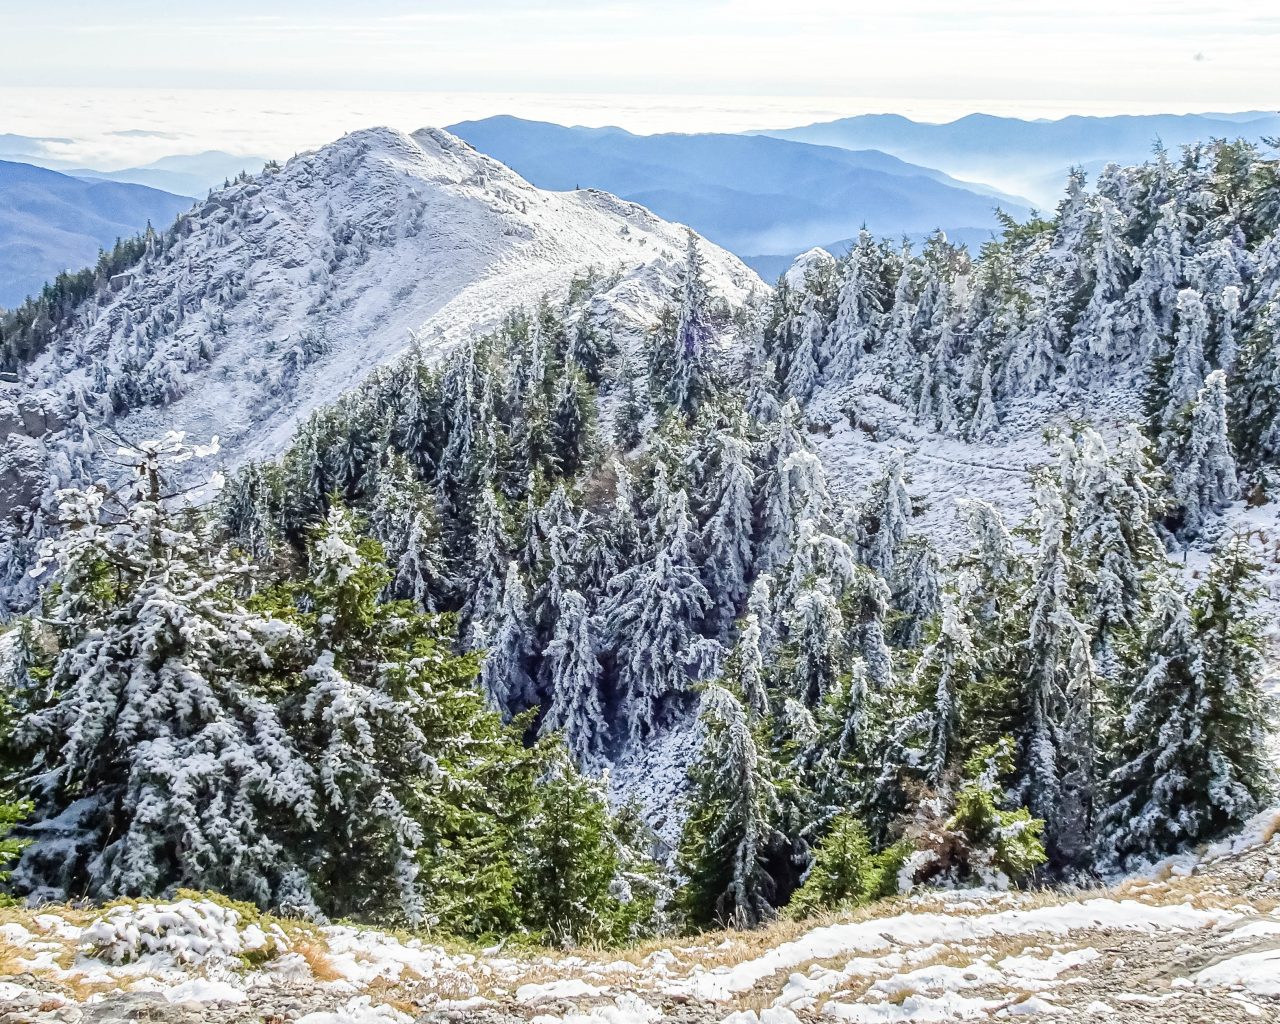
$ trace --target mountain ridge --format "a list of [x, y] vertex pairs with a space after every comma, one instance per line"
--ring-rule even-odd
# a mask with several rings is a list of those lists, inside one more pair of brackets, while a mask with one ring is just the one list
[[[634, 330], [650, 324], [674, 287], [686, 229], [661, 220], [641, 207], [592, 190], [562, 196], [538, 190], [504, 166], [439, 128], [409, 134], [374, 127], [290, 160], [283, 168], [218, 191], [186, 217], [172, 249], [145, 260], [86, 320], [73, 348], [47, 352], [24, 371], [31, 388], [52, 388], [96, 416], [120, 417], [120, 428], [136, 434], [182, 428], [195, 436], [219, 435], [233, 464], [241, 451], [259, 458], [281, 451], [299, 419], [339, 395], [418, 338], [424, 348], [445, 350], [475, 332], [495, 327], [508, 310], [566, 290], [578, 273], [617, 274], [599, 312]], [[708, 245], [709, 265], [718, 292], [739, 300], [764, 284], [736, 258]], [[144, 394], [124, 394], [124, 378], [142, 386]]]
[[927, 158], [949, 174], [978, 177], [1015, 192], [1026, 192], [1048, 210], [1056, 203], [1070, 166], [1100, 160], [1122, 164], [1143, 160], [1158, 141], [1171, 149], [1199, 141], [1242, 136], [1255, 140], [1280, 133], [1280, 114], [1258, 112], [1260, 116], [1189, 114], [1127, 115], [1074, 115], [1052, 120], [1026, 120], [976, 112], [944, 123], [916, 121], [899, 114], [866, 114], [796, 127], [755, 131], [769, 137], [857, 149], [873, 147], [911, 161]]
[[480, 150], [491, 153], [544, 188], [565, 189], [589, 184], [644, 204], [663, 216], [689, 223], [710, 239], [747, 258], [762, 254], [794, 252], [856, 234], [864, 225], [877, 234], [924, 234], [937, 229], [999, 227], [994, 208], [1001, 204], [1020, 217], [1029, 211], [1025, 201], [986, 186], [960, 181], [930, 167], [911, 163], [872, 149], [855, 151], [769, 139], [765, 136], [706, 133], [639, 136], [616, 128], [586, 129], [500, 116], [451, 126]]

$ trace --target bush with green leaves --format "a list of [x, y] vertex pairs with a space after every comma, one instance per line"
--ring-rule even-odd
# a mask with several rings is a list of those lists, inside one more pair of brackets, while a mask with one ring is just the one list
[[843, 812], [834, 818], [826, 835], [817, 845], [812, 864], [802, 886], [794, 895], [788, 907], [788, 916], [799, 919], [824, 911], [834, 911], [858, 906], [895, 894], [898, 889], [897, 873], [911, 848], [906, 844], [896, 843], [878, 852], [874, 851], [865, 827], [851, 812]]
[[1014, 745], [1010, 737], [1003, 737], [996, 743], [980, 748], [964, 765], [964, 776], [950, 814], [944, 818], [934, 809], [942, 805], [936, 800], [921, 799], [916, 820], [907, 828], [905, 838], [916, 848], [904, 862], [903, 882], [913, 885], [959, 886], [979, 885], [1005, 888], [1025, 882], [1047, 859], [1043, 838], [1044, 821], [1033, 817], [1025, 807], [1005, 808], [1006, 796], [1002, 780], [1011, 776], [1015, 770]]

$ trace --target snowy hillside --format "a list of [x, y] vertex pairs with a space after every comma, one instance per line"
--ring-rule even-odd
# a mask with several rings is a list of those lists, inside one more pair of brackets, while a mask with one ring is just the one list
[[[96, 307], [74, 341], [45, 354], [28, 372], [29, 385], [75, 396], [91, 420], [121, 410], [120, 431], [137, 438], [175, 427], [197, 437], [220, 436], [229, 462], [275, 454], [287, 443], [300, 417], [333, 400], [405, 348], [415, 333], [427, 349], [446, 349], [459, 339], [494, 327], [516, 306], [563, 296], [573, 278], [594, 270], [610, 282], [596, 300], [610, 325], [622, 333], [649, 325], [676, 285], [685, 232], [638, 206], [595, 191], [553, 193], [537, 190], [508, 169], [443, 131], [428, 128], [410, 136], [385, 128], [358, 132], [213, 196], [186, 220], [177, 240], [117, 280], [110, 300]], [[763, 285], [736, 257], [707, 245], [708, 275], [717, 294], [735, 303]]]

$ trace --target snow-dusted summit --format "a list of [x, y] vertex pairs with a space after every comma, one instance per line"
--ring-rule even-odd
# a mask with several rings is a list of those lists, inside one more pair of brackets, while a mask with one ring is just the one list
[[[26, 384], [73, 396], [90, 420], [126, 405], [117, 427], [133, 438], [179, 428], [196, 437], [220, 436], [229, 463], [279, 452], [302, 417], [337, 397], [405, 348], [415, 333], [426, 349], [439, 349], [494, 326], [516, 306], [563, 297], [574, 278], [594, 268], [609, 284], [593, 301], [607, 324], [622, 333], [648, 327], [679, 281], [687, 230], [604, 192], [545, 192], [443, 130], [424, 129], [411, 135], [373, 127], [291, 160], [282, 168], [218, 191], [182, 223], [177, 241], [152, 253], [134, 272], [112, 281], [114, 293], [84, 314], [89, 321], [36, 363]], [[736, 303], [764, 285], [738, 258], [705, 242], [708, 279], [715, 294]]]

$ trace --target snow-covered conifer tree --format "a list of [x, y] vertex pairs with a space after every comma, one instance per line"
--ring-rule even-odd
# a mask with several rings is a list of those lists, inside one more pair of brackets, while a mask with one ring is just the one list
[[172, 465], [191, 457], [178, 434], [160, 440], [126, 447], [119, 454], [133, 465], [132, 480], [107, 503], [101, 490], [63, 490], [59, 499], [65, 532], [45, 548], [60, 584], [47, 619], [59, 642], [49, 684], [56, 699], [16, 724], [17, 740], [33, 754], [30, 788], [40, 840], [25, 850], [15, 879], [21, 890], [47, 897], [82, 895], [100, 898], [159, 892], [170, 885], [214, 889], [265, 905], [287, 898], [311, 900], [281, 823], [315, 823], [314, 777], [270, 704], [249, 682], [289, 634], [240, 606], [234, 593], [245, 568], [230, 561], [167, 506], [165, 476]]
[[906, 488], [905, 475], [905, 458], [902, 452], [896, 452], [886, 464], [879, 480], [874, 487], [864, 514], [864, 531], [867, 538], [866, 564], [887, 579], [893, 577], [899, 551], [906, 536], [913, 513], [912, 501]]
[[755, 719], [764, 719], [769, 713], [769, 698], [761, 644], [762, 638], [759, 620], [756, 614], [749, 612], [744, 621], [732, 654], [733, 674], [749, 714]]
[[968, 429], [969, 440], [979, 442], [989, 439], [999, 427], [999, 417], [995, 404], [992, 381], [991, 362], [988, 358], [983, 365], [976, 401]]
[[[503, 592], [503, 585], [512, 551], [506, 515], [501, 500], [492, 487], [482, 491], [475, 531], [474, 553], [466, 612], [471, 623], [488, 621], [496, 612]], [[472, 649], [481, 646], [473, 641]]]
[[1088, 847], [1093, 807], [1097, 745], [1095, 710], [1091, 705], [1093, 668], [1090, 635], [1075, 613], [1081, 586], [1080, 572], [1071, 555], [1068, 513], [1059, 483], [1043, 478], [1036, 486], [1040, 537], [1030, 586], [1020, 598], [1025, 621], [1018, 672], [1022, 688], [1019, 736], [1025, 803], [1037, 817], [1045, 819], [1047, 845], [1058, 862], [1074, 863]]
[[595, 767], [603, 754], [608, 737], [608, 726], [601, 697], [601, 672], [593, 635], [594, 626], [585, 600], [578, 592], [570, 590], [563, 593], [554, 634], [544, 653], [550, 692], [548, 708], [540, 728], [544, 734], [554, 730], [561, 731], [576, 764], [584, 770]]
[[1123, 637], [1136, 627], [1144, 609], [1144, 575], [1165, 557], [1154, 523], [1159, 504], [1154, 487], [1154, 473], [1147, 450], [1147, 442], [1133, 425], [1123, 435], [1114, 456], [1108, 453], [1100, 435], [1091, 428], [1082, 429], [1075, 444], [1073, 497], [1077, 556], [1089, 581], [1081, 595], [1081, 618], [1090, 631], [1095, 669], [1106, 680], [1115, 680], [1119, 671], [1119, 653]]
[[705, 264], [696, 235], [691, 230], [688, 235], [680, 310], [673, 343], [671, 378], [665, 387], [671, 406], [691, 420], [706, 400], [713, 386], [713, 342], [708, 316], [708, 290], [705, 278]]
[[1182, 533], [1195, 536], [1210, 517], [1219, 512], [1236, 497], [1238, 488], [1235, 463], [1228, 430], [1226, 380], [1224, 372], [1217, 369], [1206, 378], [1191, 408], [1187, 439], [1170, 454], [1171, 489], [1174, 501], [1182, 511]]
[[691, 550], [693, 539], [685, 492], [671, 491], [659, 518], [664, 530], [656, 539], [657, 549], [653, 557], [624, 571], [600, 612], [604, 640], [615, 653], [615, 666], [625, 714], [632, 737], [642, 738], [660, 728], [670, 716], [672, 698], [687, 691], [709, 653], [699, 630], [712, 601], [701, 581]]
[[703, 580], [715, 606], [721, 632], [726, 631], [739, 614], [748, 595], [754, 544], [754, 479], [748, 445], [741, 438], [725, 433], [720, 437], [720, 455], [716, 478], [708, 482], [714, 487], [706, 506], [710, 511], [702, 535], [702, 549], [704, 553]]
[[864, 229], [859, 234], [858, 239], [844, 264], [839, 286], [835, 321], [827, 335], [824, 358], [829, 378], [838, 381], [847, 380], [853, 377], [872, 348], [883, 314], [883, 300], [878, 279], [879, 257], [872, 234]]
[[[815, 473], [813, 462], [796, 460], [797, 455], [812, 455], [812, 450], [804, 434], [799, 406], [791, 399], [783, 408], [769, 452], [762, 496], [762, 521], [760, 543], [757, 555], [757, 571], [768, 571], [786, 564], [791, 557], [802, 508], [815, 509], [826, 501], [825, 480]], [[804, 483], [811, 485], [822, 484], [822, 490], [815, 492], [813, 485], [802, 489]]]
[[706, 733], [705, 743], [691, 774], [695, 793], [680, 844], [679, 865], [686, 882], [678, 897], [682, 907], [693, 921], [703, 923], [717, 922], [737, 927], [752, 927], [773, 918], [776, 883], [766, 868], [766, 859], [785, 841], [775, 825], [780, 810], [774, 767], [753, 736], [746, 712], [737, 697], [723, 687], [712, 684], [704, 691], [701, 717]]
[[537, 697], [530, 669], [534, 653], [531, 619], [527, 603], [527, 591], [516, 562], [510, 561], [507, 568], [498, 605], [488, 618], [475, 623], [475, 640], [485, 651], [480, 679], [491, 705], [508, 718], [536, 702]]
[[960, 751], [958, 740], [963, 728], [962, 717], [963, 695], [973, 684], [980, 670], [972, 631], [965, 619], [965, 603], [960, 595], [944, 591], [941, 601], [941, 612], [936, 635], [925, 647], [915, 668], [913, 681], [918, 688], [932, 696], [931, 705], [926, 708], [928, 721], [922, 777], [929, 786], [938, 787]]
[[791, 638], [791, 682], [794, 696], [809, 706], [815, 706], [833, 689], [842, 671], [845, 642], [845, 628], [840, 606], [824, 586], [805, 588], [796, 596], [794, 610], [789, 617], [789, 634]]
[[1177, 328], [1169, 374], [1168, 401], [1163, 412], [1163, 421], [1166, 425], [1195, 401], [1205, 379], [1205, 345], [1209, 331], [1208, 314], [1200, 294], [1193, 289], [1183, 289], [1177, 293]]
[[896, 645], [910, 648], [919, 647], [927, 623], [939, 612], [941, 568], [936, 550], [924, 536], [907, 537], [902, 547], [893, 578], [890, 582], [893, 606], [898, 614], [893, 630], [893, 639]]
[[553, 446], [553, 456], [563, 476], [572, 477], [580, 473], [591, 457], [595, 442], [595, 398], [593, 390], [581, 371], [567, 365], [558, 377], [550, 413], [550, 436]]
[[369, 523], [374, 535], [383, 545], [391, 572], [388, 596], [412, 601], [423, 610], [434, 611], [443, 601], [452, 584], [448, 575], [446, 555], [443, 548], [442, 531], [434, 500], [427, 490], [413, 475], [406, 460], [394, 455], [380, 472], [375, 485], [375, 497], [369, 513]]
[[788, 395], [800, 402], [808, 401], [818, 384], [820, 376], [819, 359], [824, 346], [825, 321], [820, 304], [820, 295], [813, 291], [807, 291], [798, 316], [797, 328], [794, 333], [794, 347], [790, 355], [785, 386]]
[[1234, 540], [1216, 557], [1190, 608], [1170, 580], [1160, 580], [1136, 653], [1120, 738], [1117, 762], [1107, 781], [1107, 804], [1101, 820], [1100, 853], [1105, 860], [1121, 863], [1154, 858], [1196, 845], [1238, 826], [1270, 797], [1275, 777], [1265, 753], [1268, 714], [1259, 684], [1259, 622], [1252, 614], [1256, 568], [1244, 541]]

